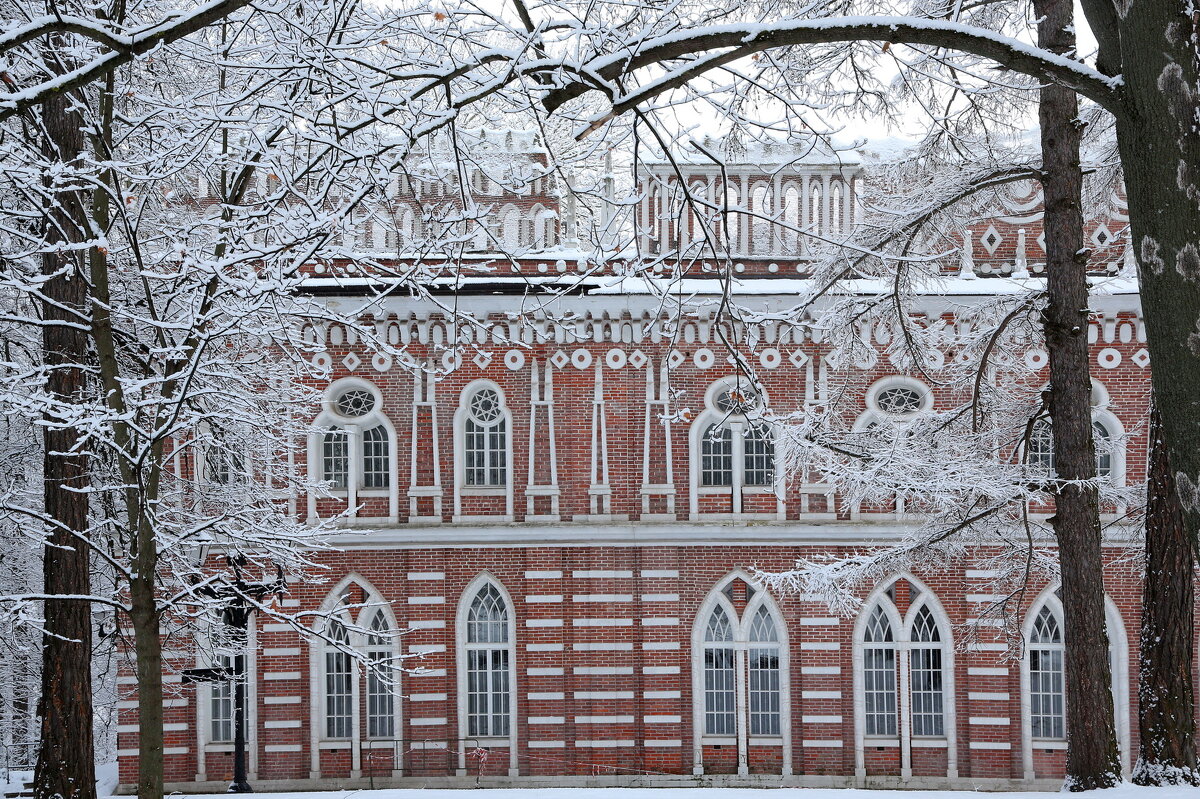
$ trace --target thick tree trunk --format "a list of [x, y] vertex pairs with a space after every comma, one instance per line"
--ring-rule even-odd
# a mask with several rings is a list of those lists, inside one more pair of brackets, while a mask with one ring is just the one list
[[[77, 598], [90, 595], [89, 549], [85, 540], [88, 523], [88, 458], [76, 450], [78, 432], [49, 424], [44, 431], [44, 509], [55, 526], [48, 532], [44, 555], [44, 593], [72, 597], [45, 601], [40, 746], [35, 770], [34, 791], [37, 799], [92, 799], [95, 795], [91, 666], [92, 636], [90, 603]], [[55, 402], [67, 404], [81, 401], [86, 387], [84, 368], [88, 349], [87, 333], [80, 323], [86, 318], [87, 288], [77, 251], [64, 248], [61, 252], [48, 252], [43, 258], [43, 271], [52, 277], [43, 285], [43, 342], [48, 392]], [[46, 156], [65, 165], [77, 160], [85, 142], [78, 116], [68, 109], [68, 97], [56, 96], [42, 105]], [[67, 190], [54, 194], [57, 206], [46, 210], [47, 245], [79, 240], [81, 212], [78, 192]]]
[[1146, 559], [1142, 609], [1139, 684], [1140, 755], [1131, 778], [1140, 785], [1200, 784], [1195, 743], [1194, 698], [1192, 676], [1194, 628], [1193, 607], [1194, 599], [1193, 566], [1195, 555], [1185, 527], [1161, 433], [1159, 414], [1156, 405], [1151, 412], [1150, 447], [1146, 525]]
[[1195, 121], [1200, 108], [1200, 15], [1188, 17], [1188, 4], [1158, 0], [1134, 0], [1113, 28], [1119, 33], [1125, 107], [1117, 119], [1118, 139], [1126, 181], [1135, 253], [1139, 261], [1142, 303], [1152, 364], [1152, 387], [1161, 416], [1163, 436], [1193, 552], [1197, 550], [1197, 535], [1200, 530], [1200, 411], [1200, 125]]
[[[1115, 733], [1108, 644], [1104, 606], [1103, 569], [1095, 456], [1090, 407], [1091, 384], [1089, 371], [1087, 253], [1083, 246], [1082, 179], [1079, 157], [1081, 129], [1078, 123], [1078, 101], [1073, 91], [1052, 84], [1041, 90], [1039, 109], [1041, 136], [1048, 299], [1043, 319], [1050, 369], [1050, 406], [1057, 478], [1053, 523], [1058, 543], [1064, 612], [1067, 733], [1068, 737], [1066, 788], [1077, 791], [1109, 787], [1120, 781], [1121, 771]], [[1062, 55], [1075, 51], [1072, 0], [1034, 0], [1040, 46]]]

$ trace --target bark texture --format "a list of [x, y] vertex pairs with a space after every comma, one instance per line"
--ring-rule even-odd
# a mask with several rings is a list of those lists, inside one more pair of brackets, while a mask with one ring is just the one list
[[[1051, 391], [1049, 400], [1057, 478], [1053, 524], [1058, 544], [1064, 613], [1067, 735], [1066, 788], [1076, 791], [1109, 787], [1121, 781], [1121, 770], [1115, 732], [1108, 639], [1105, 621], [1102, 553], [1095, 452], [1090, 406], [1091, 397], [1087, 265], [1089, 253], [1084, 247], [1078, 99], [1071, 89], [1052, 84], [1041, 90], [1039, 113], [1041, 136], [1048, 299], [1042, 320], [1049, 358]], [[1039, 45], [1057, 54], [1071, 54], [1075, 49], [1072, 0], [1035, 0]]]
[[1194, 596], [1193, 567], [1195, 556], [1184, 522], [1162, 436], [1160, 415], [1156, 405], [1151, 415], [1144, 577], [1139, 674], [1139, 723], [1141, 750], [1131, 779], [1140, 785], [1200, 784], [1195, 743], [1194, 695], [1192, 679], [1194, 627]]
[[[93, 799], [95, 795], [91, 669], [92, 634], [90, 603], [76, 599], [52, 599], [45, 601], [40, 746], [35, 769], [34, 792], [37, 799]], [[49, 419], [44, 434], [44, 510], [54, 525], [47, 535], [43, 567], [44, 590], [47, 595], [84, 596], [91, 594], [89, 552], [85, 537], [88, 526], [88, 457], [78, 449], [78, 432], [53, 424], [59, 420]], [[87, 386], [83, 365], [89, 352], [86, 328], [87, 288], [78, 251], [65, 248], [43, 255], [43, 270], [47, 278], [42, 305], [44, 358], [48, 392], [57, 404], [80, 403]], [[68, 107], [69, 98], [59, 95], [43, 104], [41, 117], [47, 158], [67, 165], [76, 160], [85, 147], [80, 119]], [[79, 241], [82, 215], [79, 192], [67, 185], [52, 194], [56, 204], [46, 212], [47, 245]]]

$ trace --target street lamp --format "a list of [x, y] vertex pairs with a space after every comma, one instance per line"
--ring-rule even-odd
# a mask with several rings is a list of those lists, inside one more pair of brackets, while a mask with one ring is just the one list
[[248, 641], [248, 628], [253, 609], [250, 599], [260, 602], [267, 596], [285, 593], [286, 589], [280, 568], [274, 582], [248, 582], [242, 577], [241, 568], [245, 563], [244, 555], [227, 555], [226, 559], [234, 574], [234, 579], [219, 585], [198, 586], [194, 591], [197, 595], [226, 600], [227, 604], [222, 609], [222, 621], [226, 628], [235, 631], [239, 647], [230, 668], [184, 669], [182, 681], [191, 683], [233, 681], [233, 778], [228, 789], [229, 794], [254, 792], [248, 782], [246, 748], [246, 682], [247, 678], [245, 646]]

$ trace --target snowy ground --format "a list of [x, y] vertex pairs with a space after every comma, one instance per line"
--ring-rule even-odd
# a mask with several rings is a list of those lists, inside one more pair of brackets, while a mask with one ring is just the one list
[[[315, 792], [268, 794], [264, 793], [254, 794], [259, 799], [752, 799], [979, 799], [979, 793], [967, 791], [904, 791], [772, 788], [540, 788], [518, 789], [455, 789], [432, 788]], [[1085, 794], [1091, 799], [1199, 799], [1200, 791], [1193, 787], [1147, 788], [1131, 785], [1123, 785], [1113, 789]], [[1026, 792], [1006, 792], [989, 794], [997, 799], [1046, 799], [1046, 793]], [[200, 799], [191, 795], [173, 799]], [[216, 794], [212, 799], [219, 796], [228, 799], [228, 794]]]

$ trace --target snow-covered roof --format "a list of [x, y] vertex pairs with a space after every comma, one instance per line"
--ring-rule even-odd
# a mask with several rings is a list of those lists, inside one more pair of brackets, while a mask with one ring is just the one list
[[[754, 166], [768, 171], [784, 167], [803, 167], [826, 166], [842, 167], [859, 165], [864, 161], [856, 145], [831, 144], [826, 138], [814, 135], [785, 141], [764, 141], [734, 142], [724, 139], [709, 137], [672, 150], [671, 154], [676, 163], [714, 166], [709, 154], [722, 159], [726, 166]], [[663, 165], [671, 163], [660, 151], [644, 160], [645, 165]]]

